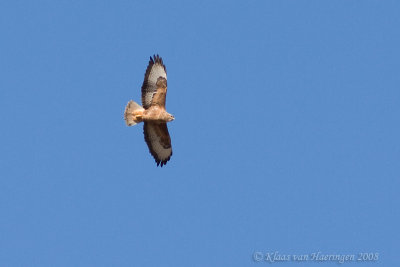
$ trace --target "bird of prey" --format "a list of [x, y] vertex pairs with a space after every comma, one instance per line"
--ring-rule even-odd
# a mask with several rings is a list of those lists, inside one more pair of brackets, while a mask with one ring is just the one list
[[172, 155], [171, 141], [167, 126], [167, 122], [174, 120], [174, 116], [168, 113], [165, 108], [167, 88], [167, 79], [166, 68], [161, 57], [158, 54], [150, 58], [145, 74], [144, 80], [141, 88], [142, 106], [131, 100], [128, 103], [125, 109], [124, 116], [125, 121], [128, 126], [131, 126], [144, 121], [143, 131], [144, 133], [144, 138], [148, 146], [149, 151], [154, 158], [157, 166], [161, 165], [161, 167], [167, 163]]

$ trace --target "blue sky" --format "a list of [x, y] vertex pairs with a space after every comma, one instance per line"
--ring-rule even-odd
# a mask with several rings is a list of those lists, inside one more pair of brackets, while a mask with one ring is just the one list
[[[361, 263], [357, 266], [393, 266], [399, 263], [399, 226], [400, 89], [400, 22], [399, 1], [263, 1], [224, 1], [185, 2], [181, 1], [19, 1], [3, 1], [0, 5], [0, 107], [1, 117], [0, 146], [0, 266], [267, 266], [268, 261], [254, 262], [253, 253], [309, 254], [313, 253], [338, 254], [380, 253], [378, 261]], [[125, 127], [122, 112], [129, 99], [140, 101], [140, 88], [149, 56], [158, 53], [163, 57], [168, 73], [167, 110], [177, 118], [169, 124], [174, 154], [166, 167], [157, 168], [145, 144], [141, 126]], [[279, 266], [308, 266], [311, 262], [287, 262], [273, 263]], [[318, 264], [330, 266], [338, 264], [331, 261]]]

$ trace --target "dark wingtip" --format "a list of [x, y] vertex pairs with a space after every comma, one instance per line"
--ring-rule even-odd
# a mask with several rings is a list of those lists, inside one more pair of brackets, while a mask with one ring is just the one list
[[157, 162], [157, 168], [158, 166], [162, 167], [166, 165], [169, 159], [169, 157], [167, 160], [163, 161], [159, 160], [155, 160], [156, 164]]
[[154, 54], [153, 57], [150, 57], [152, 62], [155, 63], [161, 63], [159, 64], [163, 65], [163, 61], [161, 57], [160, 58], [159, 54]]

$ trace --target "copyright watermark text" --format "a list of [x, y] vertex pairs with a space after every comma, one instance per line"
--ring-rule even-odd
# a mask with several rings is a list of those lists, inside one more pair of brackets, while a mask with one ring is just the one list
[[317, 262], [336, 262], [340, 264], [347, 262], [368, 262], [378, 261], [379, 257], [379, 253], [375, 252], [365, 252], [353, 254], [325, 253], [318, 251], [306, 254], [292, 254], [282, 253], [278, 251], [265, 252], [255, 251], [252, 257], [254, 262], [260, 262], [275, 263], [292, 261], [295, 262], [304, 262], [308, 261]]

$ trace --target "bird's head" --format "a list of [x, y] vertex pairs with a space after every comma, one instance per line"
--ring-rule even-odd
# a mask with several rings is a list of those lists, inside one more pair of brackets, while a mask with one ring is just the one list
[[174, 120], [175, 118], [172, 114], [168, 114], [168, 118], [167, 116], [168, 122], [169, 122]]

